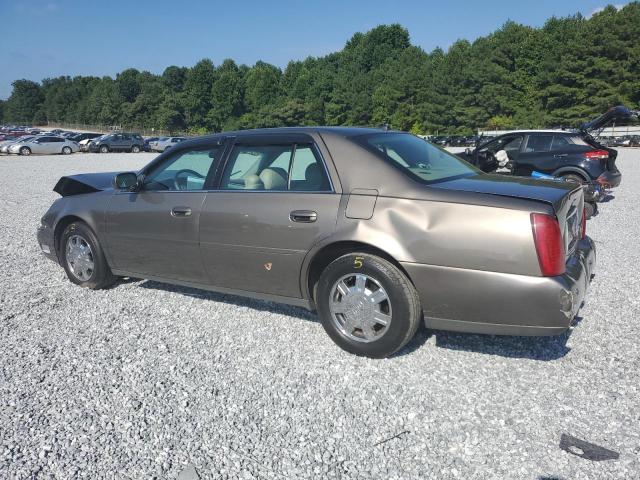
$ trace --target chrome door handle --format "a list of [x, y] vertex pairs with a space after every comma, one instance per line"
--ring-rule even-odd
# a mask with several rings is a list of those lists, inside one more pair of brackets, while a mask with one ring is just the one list
[[174, 207], [171, 211], [171, 215], [174, 217], [186, 217], [190, 216], [192, 212], [191, 208], [187, 207]]
[[295, 222], [304, 223], [314, 223], [317, 219], [317, 212], [309, 210], [295, 210], [290, 213], [289, 217], [291, 221]]
[[568, 154], [558, 154], [554, 155], [554, 158], [559, 158], [568, 156]]

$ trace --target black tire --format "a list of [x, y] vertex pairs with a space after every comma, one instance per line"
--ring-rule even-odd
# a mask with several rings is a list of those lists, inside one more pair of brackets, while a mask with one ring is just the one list
[[25, 147], [20, 148], [19, 152], [21, 156], [22, 155], [28, 156], [32, 153], [30, 148], [25, 146]]
[[109, 151], [109, 147], [106, 145], [101, 145], [99, 148], [100, 153], [108, 153]]
[[68, 155], [72, 153], [72, 151], [71, 147], [67, 146], [65, 146], [64, 148], [63, 146], [61, 153], [65, 155]]
[[139, 153], [141, 150], [139, 146], [137, 145], [133, 145], [131, 149], [131, 152], [134, 153]]
[[[366, 253], [355, 252], [338, 258], [328, 265], [322, 273], [315, 289], [316, 305], [321, 322], [326, 332], [339, 347], [353, 354], [375, 358], [385, 358], [395, 353], [414, 337], [422, 317], [422, 312], [418, 294], [414, 286], [401, 270], [385, 259]], [[388, 295], [392, 316], [385, 332], [378, 339], [368, 342], [357, 341], [344, 334], [334, 322], [330, 307], [330, 302], [333, 294], [332, 290], [337, 281], [346, 275], [363, 273], [378, 282]]]
[[[59, 241], [60, 255], [60, 259], [63, 267], [70, 281], [80, 286], [92, 289], [99, 289], [106, 288], [114, 284], [117, 278], [112, 272], [107, 262], [102, 248], [96, 236], [89, 226], [82, 222], [74, 222], [67, 226], [62, 233]], [[90, 246], [92, 255], [93, 267], [90, 277], [84, 280], [77, 277], [71, 269], [67, 260], [67, 245], [71, 237], [79, 237], [85, 241]]]

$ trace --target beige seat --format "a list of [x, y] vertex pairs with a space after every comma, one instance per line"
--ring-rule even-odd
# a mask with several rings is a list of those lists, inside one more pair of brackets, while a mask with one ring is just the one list
[[260, 190], [264, 189], [264, 185], [259, 176], [257, 175], [253, 174], [245, 177], [244, 181], [245, 183], [244, 189], [249, 190]]
[[283, 174], [284, 170], [279, 168], [266, 168], [260, 173], [259, 178], [261, 180], [265, 190], [287, 190], [287, 181], [286, 174], [287, 173]]

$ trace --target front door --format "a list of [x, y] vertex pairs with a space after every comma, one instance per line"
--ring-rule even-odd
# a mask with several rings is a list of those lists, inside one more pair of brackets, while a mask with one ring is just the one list
[[316, 147], [309, 141], [302, 143], [252, 140], [250, 144], [243, 144], [241, 139], [234, 145], [221, 177], [219, 190], [207, 193], [200, 220], [200, 239], [203, 264], [212, 285], [246, 291], [301, 298], [301, 292], [299, 283], [301, 266], [305, 256], [314, 244], [334, 231], [340, 195], [334, 193], [322, 159]]
[[106, 241], [109, 255], [113, 268], [130, 273], [206, 284], [206, 276], [201, 262], [198, 241], [198, 232], [202, 206], [206, 195], [205, 186], [210, 174], [215, 170], [223, 149], [222, 145], [202, 145], [178, 150], [150, 168], [144, 175], [143, 186], [139, 192], [116, 192], [112, 197], [106, 213]]

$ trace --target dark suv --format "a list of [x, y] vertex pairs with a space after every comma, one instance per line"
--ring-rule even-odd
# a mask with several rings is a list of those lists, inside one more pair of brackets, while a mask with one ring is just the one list
[[616, 187], [620, 184], [622, 175], [615, 163], [617, 151], [600, 144], [591, 136], [591, 132], [600, 130], [613, 121], [625, 120], [637, 116], [637, 112], [633, 112], [623, 107], [615, 107], [596, 119], [583, 125], [580, 129], [574, 131], [546, 130], [514, 131], [500, 136], [473, 149], [458, 155], [486, 172], [491, 172], [504, 167], [512, 174], [519, 176], [530, 176], [535, 172], [560, 177], [585, 184], [596, 182], [606, 188]]
[[107, 153], [113, 151], [126, 151], [134, 153], [137, 153], [143, 150], [144, 142], [143, 138], [139, 134], [133, 133], [115, 133], [97, 138], [89, 144], [89, 151], [94, 152]]

